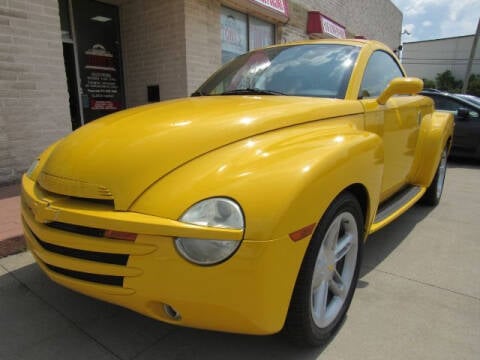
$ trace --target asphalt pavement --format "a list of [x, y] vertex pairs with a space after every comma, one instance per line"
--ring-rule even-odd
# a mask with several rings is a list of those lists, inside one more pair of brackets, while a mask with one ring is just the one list
[[291, 345], [282, 335], [266, 336], [245, 336], [182, 328], [164, 324], [122, 308], [86, 297], [61, 287], [50, 281], [39, 269], [27, 251], [0, 259], [0, 360], [35, 359], [106, 359], [300, 359], [402, 359], [480, 359], [480, 164], [456, 162], [449, 165], [443, 199], [435, 209], [417, 205], [392, 224], [372, 235], [367, 243], [360, 281], [347, 318], [337, 335], [324, 347], [303, 349]]

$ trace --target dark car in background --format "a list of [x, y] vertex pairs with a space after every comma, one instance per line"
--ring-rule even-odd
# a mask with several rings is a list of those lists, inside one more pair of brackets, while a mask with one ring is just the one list
[[436, 109], [450, 112], [454, 114], [455, 124], [453, 143], [451, 154], [455, 156], [473, 158], [480, 160], [480, 98], [474, 96], [461, 94], [454, 94], [443, 92], [436, 90], [423, 90], [421, 94], [432, 98], [435, 104]]
[[480, 106], [480, 98], [476, 96], [465, 94], [455, 94], [456, 96], [461, 98], [462, 99], [474, 104], [478, 106]]

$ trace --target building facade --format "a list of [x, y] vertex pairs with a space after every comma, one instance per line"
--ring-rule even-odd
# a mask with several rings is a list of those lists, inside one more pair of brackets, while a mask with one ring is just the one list
[[259, 47], [302, 39], [332, 37], [362, 37], [382, 41], [392, 48], [398, 48], [403, 14], [388, 0], [367, 0], [360, 2], [353, 0], [105, 0], [0, 0], [0, 184], [17, 181], [34, 158], [49, 144], [84, 124], [115, 111], [147, 103], [188, 96], [223, 63], [240, 54]]
[[[463, 81], [465, 76], [470, 55], [474, 39], [474, 35], [463, 36], [424, 41], [408, 42], [403, 44], [402, 63], [406, 69], [408, 75], [426, 79], [435, 80], [437, 74], [450, 70], [455, 78]], [[471, 70], [471, 74], [480, 74], [480, 46], [477, 46]]]

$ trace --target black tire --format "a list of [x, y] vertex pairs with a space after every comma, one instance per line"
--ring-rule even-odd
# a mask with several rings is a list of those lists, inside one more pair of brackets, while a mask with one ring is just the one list
[[447, 158], [448, 155], [446, 147], [442, 152], [438, 167], [437, 168], [436, 173], [432, 182], [421, 199], [421, 203], [428, 206], [436, 206], [440, 202], [441, 196], [443, 192], [444, 182], [446, 174]]
[[[364, 227], [364, 217], [359, 203], [356, 197], [348, 192], [344, 192], [335, 199], [324, 214], [315, 231], [307, 250], [301, 266], [292, 297], [284, 329], [287, 336], [295, 343], [302, 346], [309, 345], [317, 346], [325, 343], [336, 331], [341, 324], [349, 307], [357, 284], [362, 255]], [[328, 259], [327, 255], [320, 257], [319, 252], [322, 247], [322, 254], [327, 254], [328, 243], [333, 238], [345, 238], [349, 234], [356, 234], [357, 236], [357, 244], [346, 252], [342, 260], [328, 264], [329, 260], [321, 261], [321, 259]], [[323, 297], [325, 309], [333, 305], [336, 300], [344, 301], [340, 304], [335, 303], [338, 312], [328, 323], [325, 319], [325, 326], [319, 326], [318, 314], [313, 309], [316, 301], [315, 296], [322, 298], [317, 291], [326, 295]], [[331, 271], [344, 276], [348, 269], [351, 280], [349, 285], [343, 287], [342, 296], [337, 297], [330, 288], [331, 282], [336, 283], [335, 276], [329, 281], [327, 273]], [[321, 285], [314, 289], [314, 269], [317, 269], [315, 283], [322, 282], [327, 289], [322, 292]], [[339, 230], [337, 234], [330, 237], [325, 236], [336, 234], [335, 224], [339, 224]], [[343, 242], [335, 242], [335, 248]], [[355, 222], [356, 231], [351, 222]], [[328, 311], [324, 310], [325, 318]], [[349, 252], [355, 250], [356, 254]], [[343, 229], [347, 225], [348, 230]]]

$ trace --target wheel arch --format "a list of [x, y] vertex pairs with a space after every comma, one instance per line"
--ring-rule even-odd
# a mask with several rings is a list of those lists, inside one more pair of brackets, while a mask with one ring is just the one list
[[[372, 213], [370, 195], [369, 197], [368, 189], [363, 184], [359, 183], [355, 183], [346, 188], [341, 192], [348, 192], [352, 193], [359, 202], [362, 212], [364, 219], [364, 229], [366, 229], [368, 225], [369, 214]], [[365, 231], [364, 241], [366, 237], [367, 232]]]
[[[329, 226], [329, 221], [338, 216], [344, 216], [341, 210], [342, 203], [346, 204], [346, 199], [357, 200], [360, 208], [352, 212], [358, 214], [359, 209], [365, 219], [365, 214], [368, 210], [368, 206], [369, 200], [367, 188], [361, 183], [355, 183], [346, 187], [337, 194], [328, 206], [319, 221], [304, 253], [289, 299], [289, 305], [284, 324], [284, 330], [295, 342], [315, 344], [320, 338], [311, 337], [314, 331], [310, 334], [308, 334], [311, 327], [312, 318], [307, 315], [309, 303], [308, 299], [312, 278], [311, 267], [315, 264], [322, 241], [321, 241]], [[358, 253], [354, 256], [357, 258], [352, 281], [348, 288], [348, 293], [339, 313], [335, 319], [323, 329], [316, 331], [322, 331], [319, 336], [325, 338], [335, 331], [339, 325], [349, 306], [352, 299], [358, 277], [362, 254], [361, 230], [359, 231], [358, 246]], [[304, 319], [308, 316], [308, 320]], [[358, 216], [353, 215], [354, 218]]]
[[450, 150], [452, 142], [454, 123], [453, 115], [447, 112], [436, 111], [423, 117], [420, 128], [420, 132], [416, 148], [414, 161], [410, 175], [409, 183], [426, 187], [430, 185], [435, 175], [442, 151], [446, 147]]

